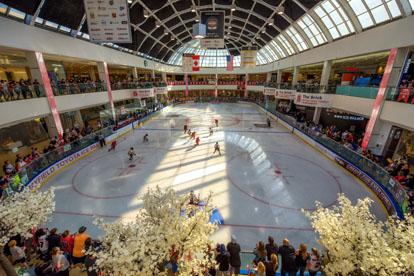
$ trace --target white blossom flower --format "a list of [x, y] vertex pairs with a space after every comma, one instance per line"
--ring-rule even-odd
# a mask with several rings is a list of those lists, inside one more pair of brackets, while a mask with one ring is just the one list
[[52, 189], [43, 192], [30, 190], [29, 188], [25, 188], [24, 190], [18, 193], [15, 193], [8, 197], [0, 201], [0, 246], [4, 246], [12, 236], [19, 234], [25, 237], [29, 237], [31, 229], [47, 222], [47, 221], [52, 214], [55, 208], [54, 193]]
[[351, 201], [341, 194], [338, 199], [338, 206], [331, 208], [325, 208], [319, 203], [316, 204], [317, 208], [314, 212], [305, 212], [319, 237], [319, 243], [323, 246], [326, 251], [327, 259], [323, 269], [327, 275], [399, 275], [414, 271], [414, 218], [408, 214], [404, 221], [394, 217], [390, 217], [386, 222], [378, 221], [370, 211], [372, 200], [367, 198], [358, 201], [354, 207]]
[[166, 265], [170, 260], [173, 247], [177, 251], [178, 275], [203, 275], [206, 269], [212, 265], [214, 261], [210, 257], [207, 247], [210, 243], [210, 235], [216, 230], [216, 225], [210, 223], [211, 207], [209, 203], [211, 195], [205, 200], [206, 206], [202, 207], [189, 204], [189, 197], [176, 194], [174, 190], [170, 189], [163, 191], [158, 187], [153, 190], [149, 190], [143, 197], [144, 208], [140, 210], [134, 221], [128, 223], [117, 221], [110, 223], [105, 223], [102, 219], [98, 219], [94, 222], [103, 229], [105, 234], [102, 240], [102, 246], [100, 250], [90, 252], [97, 257], [96, 267], [106, 275], [122, 276], [127, 275], [167, 275]]

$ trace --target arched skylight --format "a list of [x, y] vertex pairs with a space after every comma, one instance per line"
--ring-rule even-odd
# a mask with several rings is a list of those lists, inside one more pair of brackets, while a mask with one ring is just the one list
[[[192, 40], [181, 47], [171, 56], [168, 62], [170, 64], [180, 66], [182, 63], [182, 55], [185, 53], [191, 53], [200, 56], [200, 67], [226, 67], [227, 63], [226, 56], [231, 54], [227, 49], [205, 49], [201, 48], [199, 40]], [[257, 52], [257, 65], [265, 64], [270, 62], [272, 60], [276, 60], [273, 58], [274, 54], [269, 51], [263, 50]], [[236, 68], [240, 66], [240, 56], [234, 56], [233, 60], [233, 64]]]

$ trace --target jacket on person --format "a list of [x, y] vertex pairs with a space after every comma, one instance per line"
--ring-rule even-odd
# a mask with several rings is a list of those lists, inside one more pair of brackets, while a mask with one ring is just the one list
[[229, 252], [230, 256], [230, 265], [234, 267], [236, 267], [241, 266], [240, 251], [241, 251], [240, 246], [238, 243], [234, 242], [231, 242], [227, 244], [227, 251]]
[[281, 255], [282, 259], [282, 270], [287, 271], [296, 271], [297, 269], [296, 263], [295, 260], [295, 249], [290, 245], [282, 245], [279, 249], [279, 254]]

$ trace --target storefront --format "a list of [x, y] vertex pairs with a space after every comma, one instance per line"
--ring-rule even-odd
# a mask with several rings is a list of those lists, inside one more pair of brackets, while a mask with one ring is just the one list
[[333, 109], [323, 109], [321, 113], [320, 122], [324, 126], [334, 125], [338, 128], [342, 130], [346, 130], [360, 134], [364, 132], [368, 119], [362, 116], [341, 112], [337, 110]]

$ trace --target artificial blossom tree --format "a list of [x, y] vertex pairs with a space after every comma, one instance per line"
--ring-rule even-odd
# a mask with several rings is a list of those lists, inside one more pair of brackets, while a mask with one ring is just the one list
[[319, 237], [319, 242], [326, 251], [326, 261], [323, 269], [326, 275], [403, 275], [414, 271], [414, 218], [408, 214], [403, 221], [393, 216], [389, 217], [387, 221], [380, 221], [369, 211], [373, 201], [368, 198], [358, 200], [355, 206], [348, 198], [341, 194], [338, 199], [338, 205], [331, 208], [325, 208], [318, 202], [316, 211], [310, 212], [305, 212]]
[[55, 208], [54, 193], [52, 189], [43, 192], [30, 190], [29, 188], [25, 188], [21, 192], [15, 193], [1, 200], [0, 201], [0, 265], [7, 271], [8, 275], [13, 273], [12, 270], [11, 265], [3, 254], [3, 248], [10, 238], [17, 235], [20, 235], [24, 237], [31, 237], [31, 229], [47, 222], [47, 221], [52, 214]]
[[90, 252], [96, 257], [96, 268], [106, 275], [122, 276], [127, 275], [168, 275], [171, 271], [171, 265], [179, 267], [176, 275], [202, 275], [213, 263], [209, 249], [210, 243], [210, 235], [216, 230], [216, 225], [209, 222], [212, 209], [210, 203], [211, 194], [203, 202], [203, 206], [196, 204], [190, 204], [189, 195], [179, 195], [172, 189], [162, 190], [158, 187], [150, 190], [142, 197], [143, 207], [132, 222], [117, 221], [110, 223], [106, 223], [101, 219], [97, 219], [96, 224], [102, 228], [105, 236], [101, 239], [102, 243], [98, 250], [94, 249]]

